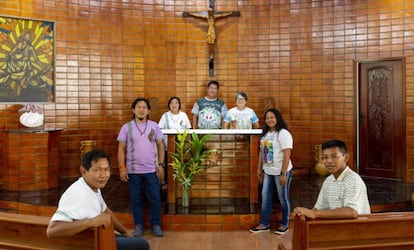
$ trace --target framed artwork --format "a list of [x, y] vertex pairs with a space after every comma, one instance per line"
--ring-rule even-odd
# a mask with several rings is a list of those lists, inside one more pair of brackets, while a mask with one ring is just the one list
[[38, 20], [33, 20], [14, 17], [0, 16], [0, 102], [22, 103], [29, 102], [54, 102], [55, 94], [55, 30], [54, 22]]

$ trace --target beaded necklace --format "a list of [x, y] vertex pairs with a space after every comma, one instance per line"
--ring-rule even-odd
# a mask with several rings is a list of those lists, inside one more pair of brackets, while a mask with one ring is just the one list
[[139, 127], [136, 121], [134, 119], [135, 124], [141, 135], [141, 137], [144, 137], [145, 131], [146, 133], [147, 125], [147, 119], [146, 121], [144, 130], [142, 131]]

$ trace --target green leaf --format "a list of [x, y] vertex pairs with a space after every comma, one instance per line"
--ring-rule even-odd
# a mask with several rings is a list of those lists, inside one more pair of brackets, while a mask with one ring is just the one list
[[171, 154], [172, 161], [173, 175], [174, 179], [180, 183], [183, 187], [190, 188], [193, 184], [196, 177], [202, 170], [202, 169], [206, 167], [202, 165], [209, 153], [218, 151], [214, 149], [208, 149], [204, 146], [210, 136], [208, 135], [199, 136], [199, 135], [193, 132], [189, 138], [188, 134], [188, 130], [184, 130], [181, 134], [179, 131], [177, 135], [177, 139], [175, 142], [176, 149], [174, 153]]

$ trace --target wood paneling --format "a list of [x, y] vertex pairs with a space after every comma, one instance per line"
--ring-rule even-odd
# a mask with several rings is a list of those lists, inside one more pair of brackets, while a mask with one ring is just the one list
[[3, 144], [4, 164], [9, 167], [2, 168], [3, 180], [4, 188], [9, 190], [22, 191], [30, 191], [50, 189], [58, 187], [59, 173], [59, 146], [60, 130], [52, 130], [48, 131], [42, 130], [35, 131], [31, 130], [8, 130], [3, 133]]
[[[228, 18], [217, 21], [217, 48], [215, 61], [216, 79], [221, 83], [220, 95], [230, 107], [234, 106], [234, 95], [236, 91], [245, 91], [249, 97], [248, 103], [262, 119], [266, 107], [265, 100], [270, 97], [274, 99], [274, 105], [280, 109], [291, 129], [294, 140], [293, 158], [294, 167], [312, 169], [314, 164], [313, 155], [313, 146], [331, 138], [342, 139], [347, 143], [351, 152], [355, 152], [356, 94], [353, 61], [358, 60], [391, 57], [404, 57], [406, 61], [405, 111], [406, 117], [406, 139], [407, 157], [404, 171], [406, 180], [414, 181], [414, 37], [412, 32], [414, 3], [407, 0], [396, 1], [391, 4], [379, 1], [340, 2], [331, 0], [311, 2], [307, 1], [246, 1], [229, 0], [217, 2], [216, 11], [236, 10], [241, 12], [240, 18]], [[194, 101], [205, 94], [205, 86], [209, 79], [208, 72], [205, 20], [184, 19], [181, 15], [183, 11], [206, 11], [207, 0], [196, 0], [188, 4], [184, 1], [133, 2], [127, 1], [49, 1], [37, 0], [29, 1], [5, 0], [0, 3], [2, 15], [56, 21], [56, 103], [44, 103], [46, 127], [64, 129], [59, 146], [61, 153], [59, 164], [62, 177], [77, 176], [79, 163], [79, 143], [83, 140], [97, 140], [97, 148], [101, 148], [109, 153], [116, 169], [117, 133], [122, 124], [131, 118], [130, 104], [138, 95], [152, 99], [157, 98], [159, 109], [151, 115], [151, 119], [158, 121], [166, 106], [169, 96], [176, 95], [181, 98], [183, 111], [190, 113]], [[21, 105], [2, 103], [0, 107], [0, 129], [12, 129], [18, 127], [17, 112]], [[0, 49], [0, 58], [5, 58], [6, 51]]]

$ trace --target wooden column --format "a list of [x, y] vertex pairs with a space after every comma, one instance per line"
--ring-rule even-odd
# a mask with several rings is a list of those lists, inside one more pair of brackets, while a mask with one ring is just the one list
[[250, 211], [251, 213], [255, 213], [255, 206], [258, 202], [258, 194], [259, 190], [258, 187], [259, 185], [257, 177], [257, 168], [259, 152], [259, 145], [260, 137], [256, 135], [251, 135], [250, 138], [250, 174], [251, 172], [250, 179]]
[[168, 162], [167, 166], [168, 170], [167, 172], [168, 174], [167, 178], [168, 184], [167, 200], [168, 204], [168, 213], [171, 214], [175, 214], [176, 212], [176, 184], [172, 174], [174, 173], [171, 163], [172, 162], [170, 153], [175, 152], [175, 143], [176, 135], [174, 134], [169, 134], [168, 137], [168, 146], [167, 144], [168, 152], [168, 158], [167, 156]]
[[58, 186], [59, 141], [61, 129], [45, 130], [21, 129], [17, 130], [8, 130], [4, 131], [4, 137], [3, 154], [5, 160], [3, 166], [3, 180], [4, 188], [8, 190], [23, 191], [32, 191], [59, 187]]

